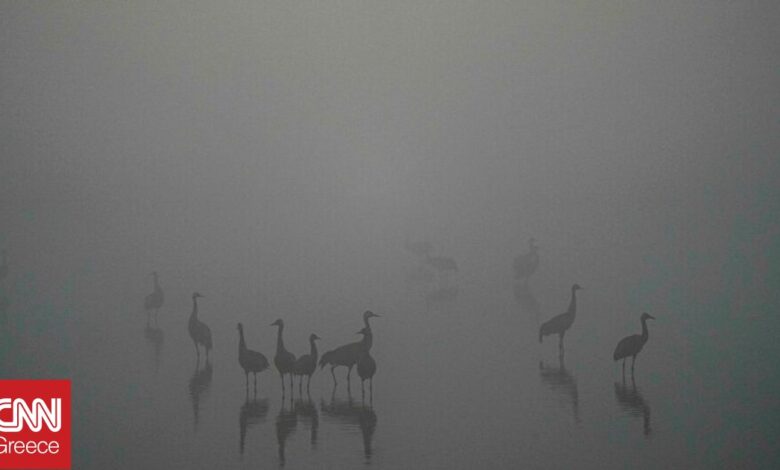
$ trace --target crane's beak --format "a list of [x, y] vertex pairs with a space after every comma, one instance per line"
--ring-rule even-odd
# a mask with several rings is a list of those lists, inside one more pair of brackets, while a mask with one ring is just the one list
[[651, 315], [648, 314], [648, 318], [651, 319], [655, 320], [655, 317]]

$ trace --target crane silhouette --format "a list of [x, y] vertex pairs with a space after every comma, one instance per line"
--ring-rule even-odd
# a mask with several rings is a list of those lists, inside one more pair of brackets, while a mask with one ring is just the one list
[[254, 384], [254, 389], [256, 392], [257, 386], [256, 380], [257, 374], [268, 368], [269, 364], [268, 360], [262, 353], [248, 349], [245, 342], [243, 326], [241, 323], [238, 323], [239, 341], [238, 360], [245, 373], [246, 383], [246, 387], [248, 390], [248, 374], [253, 372]]
[[365, 399], [364, 382], [369, 379], [370, 389], [370, 402], [372, 402], [373, 396], [373, 377], [376, 372], [376, 363], [369, 351], [372, 345], [373, 336], [370, 328], [365, 327], [357, 333], [363, 335], [362, 347], [357, 359], [357, 370], [358, 374], [361, 379], [361, 388], [363, 400]]
[[625, 374], [625, 361], [627, 357], [632, 357], [631, 371], [633, 376], [636, 357], [642, 350], [649, 337], [648, 327], [647, 329], [647, 319], [656, 319], [646, 312], [641, 315], [640, 319], [642, 326], [642, 333], [628, 336], [622, 339], [617, 345], [612, 356], [614, 361], [623, 360], [622, 369], [623, 376]]
[[304, 375], [308, 377], [307, 386], [307, 394], [310, 389], [310, 383], [311, 377], [316, 370], [318, 355], [317, 347], [315, 342], [321, 338], [312, 333], [309, 337], [310, 347], [310, 353], [302, 356], [296, 360], [293, 369], [293, 375], [297, 375], [300, 376], [299, 387], [299, 393], [302, 393], [302, 384]]
[[193, 308], [189, 319], [188, 328], [191, 339], [192, 338], [196, 351], [198, 360], [200, 356], [199, 345], [203, 346], [206, 352], [206, 360], [208, 363], [209, 357], [209, 353], [212, 348], [212, 337], [210, 328], [198, 319], [198, 307], [197, 298], [205, 297], [197, 292], [192, 293]]
[[538, 268], [540, 261], [539, 253], [538, 252], [539, 248], [535, 244], [535, 238], [529, 238], [529, 248], [527, 253], [515, 257], [513, 264], [515, 279], [523, 280], [527, 283], [528, 278], [535, 273]]
[[296, 360], [295, 355], [286, 350], [283, 341], [283, 335], [284, 323], [282, 319], [278, 319], [270, 325], [278, 327], [277, 336], [277, 349], [274, 359], [274, 363], [280, 375], [282, 386], [283, 396], [285, 392], [284, 375], [289, 374], [290, 378], [291, 394], [293, 389], [293, 370]]
[[146, 296], [144, 302], [144, 307], [147, 314], [147, 324], [149, 321], [149, 317], [151, 316], [151, 312], [154, 311], [154, 322], [157, 323], [157, 315], [164, 302], [164, 294], [159, 284], [158, 273], [155, 271], [151, 273], [153, 277], [153, 292]]
[[576, 313], [576, 291], [582, 289], [578, 284], [574, 284], [571, 288], [571, 299], [567, 311], [554, 317], [541, 325], [539, 332], [539, 342], [543, 342], [543, 337], [555, 334], [559, 334], [559, 355], [563, 356], [563, 340], [566, 332], [572, 325], [575, 319]]
[[[359, 341], [342, 346], [323, 354], [318, 364], [322, 370], [327, 364], [331, 365], [331, 371], [334, 382], [334, 388], [337, 382], [334, 370], [337, 366], [344, 366], [348, 368], [347, 380], [348, 384], [348, 388], [350, 387], [351, 371], [357, 362], [358, 357], [363, 347], [363, 342]], [[370, 311], [366, 310], [363, 315], [364, 327], [370, 331], [369, 319], [375, 317], [381, 316]]]

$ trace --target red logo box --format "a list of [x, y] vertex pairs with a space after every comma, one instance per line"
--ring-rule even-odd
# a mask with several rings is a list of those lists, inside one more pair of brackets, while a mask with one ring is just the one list
[[71, 384], [69, 380], [0, 380], [0, 469], [71, 469]]

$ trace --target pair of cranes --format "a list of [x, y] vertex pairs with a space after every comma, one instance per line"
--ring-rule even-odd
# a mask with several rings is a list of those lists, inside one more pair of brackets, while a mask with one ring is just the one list
[[[566, 312], [560, 314], [545, 322], [540, 326], [539, 333], [539, 342], [541, 343], [544, 337], [557, 334], [559, 338], [559, 354], [562, 358], [563, 352], [563, 342], [565, 334], [572, 325], [576, 317], [577, 303], [576, 292], [583, 288], [577, 284], [571, 286], [571, 294], [569, 306]], [[628, 336], [619, 341], [613, 353], [613, 361], [623, 360], [622, 367], [623, 375], [625, 375], [625, 361], [628, 357], [632, 357], [631, 371], [633, 376], [636, 357], [641, 351], [648, 340], [649, 336], [647, 325], [647, 320], [655, 318], [647, 313], [643, 313], [640, 317], [640, 321], [642, 325], [642, 333]]]
[[[291, 391], [294, 386], [294, 376], [299, 376], [299, 393], [302, 393], [303, 378], [307, 376], [307, 393], [310, 388], [310, 380], [318, 365], [323, 368], [327, 365], [331, 365], [331, 372], [334, 379], [334, 388], [337, 383], [334, 370], [337, 366], [344, 366], [348, 368], [347, 380], [349, 384], [352, 368], [357, 366], [357, 372], [361, 379], [361, 387], [364, 391], [364, 383], [368, 379], [371, 392], [373, 387], [373, 377], [376, 371], [376, 362], [370, 354], [373, 338], [369, 322], [370, 318], [380, 316], [370, 311], [366, 311], [363, 315], [365, 327], [358, 332], [364, 338], [360, 341], [348, 344], [327, 352], [318, 360], [318, 353], [316, 342], [320, 337], [313, 333], [309, 336], [310, 348], [310, 353], [296, 359], [295, 355], [287, 350], [284, 345], [283, 335], [284, 323], [281, 318], [270, 324], [277, 327], [277, 346], [274, 358], [274, 365], [279, 373], [283, 394], [285, 390], [285, 375], [289, 375]], [[255, 389], [257, 374], [267, 369], [270, 365], [266, 357], [260, 352], [248, 349], [244, 338], [243, 325], [239, 323], [239, 363], [244, 370], [248, 388], [248, 374], [253, 372]]]
[[[557, 334], [559, 338], [559, 355], [563, 356], [563, 341], [565, 334], [574, 322], [576, 314], [576, 292], [583, 288], [577, 284], [571, 286], [571, 295], [569, 307], [565, 312], [554, 317], [541, 325], [539, 331], [539, 341], [542, 342], [544, 337]], [[636, 357], [642, 350], [649, 337], [646, 320], [655, 318], [644, 312], [639, 319], [642, 325], [642, 333], [623, 338], [617, 345], [613, 354], [613, 361], [623, 360], [622, 369], [625, 375], [625, 361], [628, 357], [632, 358], [631, 370], [633, 375]], [[534, 238], [530, 238], [528, 244], [528, 252], [514, 258], [513, 267], [515, 278], [527, 284], [528, 279], [536, 272], [540, 263], [539, 249]]]

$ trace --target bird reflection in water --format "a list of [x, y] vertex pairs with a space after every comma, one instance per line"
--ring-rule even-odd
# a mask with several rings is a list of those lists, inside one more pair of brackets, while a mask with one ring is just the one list
[[541, 308], [539, 303], [528, 284], [524, 282], [517, 282], [514, 286], [514, 297], [516, 302], [522, 311], [524, 313], [533, 321], [535, 325], [539, 324], [541, 316]]
[[631, 416], [642, 416], [643, 420], [643, 431], [645, 437], [649, 437], [652, 433], [650, 418], [651, 409], [637, 387], [635, 381], [632, 376], [631, 383], [631, 387], [627, 387], [624, 376], [622, 383], [614, 382], [615, 397], [620, 407]]
[[194, 372], [189, 381], [189, 394], [192, 402], [194, 422], [194, 430], [197, 431], [199, 420], [199, 414], [201, 395], [208, 390], [212, 380], [213, 372], [212, 366], [207, 359], [203, 368], [199, 368], [200, 362], [196, 362], [196, 367]]
[[559, 357], [559, 367], [546, 366], [541, 360], [539, 364], [540, 374], [541, 381], [546, 384], [550, 389], [568, 397], [572, 404], [572, 411], [575, 422], [580, 424], [578, 389], [576, 379], [570, 372], [566, 370], [563, 357]]
[[256, 392], [250, 401], [248, 390], [247, 392], [245, 402], [241, 407], [239, 415], [240, 437], [240, 456], [244, 453], [246, 433], [249, 428], [259, 423], [264, 422], [269, 411], [269, 407], [267, 399], [257, 399]]
[[283, 467], [286, 463], [285, 452], [286, 441], [289, 436], [294, 433], [297, 425], [297, 416], [292, 402], [292, 398], [290, 398], [289, 409], [287, 406], [287, 400], [283, 397], [282, 406], [276, 418], [276, 432], [278, 447], [279, 464]]
[[316, 450], [317, 438], [317, 434], [319, 426], [319, 413], [315, 403], [312, 401], [311, 396], [307, 394], [306, 399], [300, 398], [295, 401], [294, 410], [297, 416], [301, 417], [303, 421], [307, 421], [309, 423], [311, 432], [310, 439], [311, 448]]
[[354, 403], [350, 395], [347, 400], [337, 400], [334, 393], [329, 404], [322, 400], [320, 408], [326, 421], [335, 422], [351, 430], [358, 428], [362, 434], [364, 455], [366, 463], [370, 463], [373, 454], [372, 447], [372, 442], [377, 423], [377, 416], [372, 406], [368, 406]]
[[144, 330], [144, 337], [151, 348], [152, 356], [155, 368], [155, 374], [159, 371], [162, 350], [163, 348], [165, 336], [163, 330], [155, 326], [151, 326], [148, 322]]

